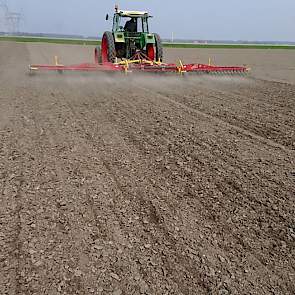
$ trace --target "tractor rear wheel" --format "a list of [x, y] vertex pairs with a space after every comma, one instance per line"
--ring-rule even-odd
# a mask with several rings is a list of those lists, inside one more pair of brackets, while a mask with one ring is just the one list
[[95, 49], [95, 63], [97, 64], [101, 64], [102, 62], [102, 58], [101, 47], [99, 46], [98, 45]]
[[155, 37], [156, 54], [156, 61], [161, 61], [162, 63], [163, 59], [163, 47], [161, 39], [159, 35], [155, 33], [154, 35]]
[[114, 63], [116, 58], [116, 54], [115, 43], [114, 38], [112, 32], [107, 31], [107, 32], [104, 33], [102, 40], [101, 49], [102, 63], [109, 62]]

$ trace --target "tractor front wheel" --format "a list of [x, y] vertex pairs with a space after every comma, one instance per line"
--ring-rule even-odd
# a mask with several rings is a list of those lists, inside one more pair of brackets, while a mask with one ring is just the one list
[[113, 63], [115, 62], [116, 56], [115, 42], [114, 39], [112, 32], [108, 32], [108, 31], [104, 33], [102, 40], [101, 47], [101, 51], [102, 63], [110, 62]]

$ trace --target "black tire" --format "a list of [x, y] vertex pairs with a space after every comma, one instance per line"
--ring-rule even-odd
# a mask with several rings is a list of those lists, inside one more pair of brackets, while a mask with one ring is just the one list
[[102, 47], [98, 46], [95, 48], [95, 63], [97, 64], [101, 64], [102, 62], [101, 48]]
[[115, 43], [114, 38], [112, 32], [106, 31], [103, 36], [101, 49], [102, 55], [102, 62], [109, 62], [114, 63], [116, 58], [116, 54]]
[[155, 40], [156, 54], [156, 61], [161, 61], [162, 63], [163, 59], [163, 47], [162, 42], [160, 36], [156, 33], [153, 35], [155, 36]]

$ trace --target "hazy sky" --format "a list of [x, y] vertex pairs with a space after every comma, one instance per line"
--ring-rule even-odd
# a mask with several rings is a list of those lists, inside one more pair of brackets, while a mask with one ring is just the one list
[[295, 0], [208, 0], [204, 1], [194, 0], [165, 0], [121, 0], [115, 1], [109, 0], [6, 0], [11, 10], [20, 11], [24, 14], [24, 20], [20, 29], [29, 32], [57, 33], [74, 34], [89, 36], [100, 36], [106, 30], [111, 29], [111, 21], [105, 22], [105, 13], [113, 13], [115, 3], [119, 4], [121, 9], [137, 10], [148, 10], [154, 17], [151, 24], [152, 31], [160, 33], [162, 37], [169, 38], [173, 30], [175, 38], [211, 39], [222, 40], [226, 39], [237, 40], [264, 40], [295, 41]]

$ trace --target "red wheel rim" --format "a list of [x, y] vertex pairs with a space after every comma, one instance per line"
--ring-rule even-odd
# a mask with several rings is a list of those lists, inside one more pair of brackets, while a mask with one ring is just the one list
[[147, 47], [147, 55], [150, 60], [153, 61], [155, 60], [155, 50], [153, 44], [148, 44]]
[[108, 44], [107, 40], [106, 35], [104, 35], [102, 40], [101, 51], [102, 59], [102, 63], [109, 62], [108, 57]]

